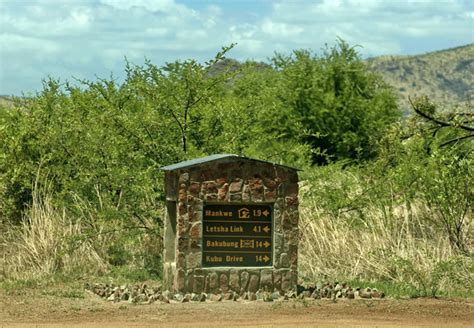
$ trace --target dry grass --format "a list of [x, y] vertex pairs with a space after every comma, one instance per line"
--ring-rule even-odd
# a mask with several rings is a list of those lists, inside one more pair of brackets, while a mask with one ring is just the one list
[[39, 278], [60, 272], [66, 274], [88, 272], [100, 272], [106, 269], [106, 263], [96, 251], [89, 240], [84, 237], [81, 222], [75, 221], [68, 217], [65, 212], [53, 207], [51, 197], [47, 192], [43, 192], [35, 189], [32, 204], [19, 226], [13, 226], [3, 227], [4, 233], [0, 239], [2, 252], [2, 268], [0, 276], [6, 279], [32, 279]]
[[427, 293], [439, 290], [449, 290], [458, 288], [462, 285], [473, 286], [473, 260], [468, 257], [458, 255], [451, 246], [448, 237], [421, 219], [424, 215], [422, 205], [409, 211], [406, 205], [391, 209], [374, 205], [364, 209], [364, 221], [354, 221], [353, 213], [348, 212], [336, 218], [323, 210], [313, 199], [304, 197], [304, 186], [302, 201], [300, 208], [300, 226], [301, 234], [299, 271], [304, 280], [311, 281], [331, 279], [375, 281], [386, 281], [409, 284], [422, 289]]

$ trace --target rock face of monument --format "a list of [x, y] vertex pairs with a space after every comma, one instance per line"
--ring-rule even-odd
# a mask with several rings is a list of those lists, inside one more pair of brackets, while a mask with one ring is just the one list
[[166, 211], [164, 241], [164, 288], [176, 292], [212, 293], [221, 292], [255, 292], [260, 289], [271, 291], [285, 292], [295, 288], [297, 283], [298, 241], [298, 177], [296, 169], [268, 162], [232, 155], [213, 155], [207, 157], [179, 163], [162, 168], [165, 172]]

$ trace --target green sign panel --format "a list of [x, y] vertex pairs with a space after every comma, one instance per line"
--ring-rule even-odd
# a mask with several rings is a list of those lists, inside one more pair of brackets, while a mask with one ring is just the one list
[[202, 245], [203, 253], [202, 263], [203, 267], [218, 267], [222, 266], [245, 267], [272, 266], [273, 261], [272, 206], [264, 204], [260, 205], [248, 204], [235, 205], [205, 204], [203, 211], [203, 232]]

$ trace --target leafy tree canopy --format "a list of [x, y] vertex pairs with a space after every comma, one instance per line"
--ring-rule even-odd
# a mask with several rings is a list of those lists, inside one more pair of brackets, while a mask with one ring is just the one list
[[126, 80], [121, 84], [112, 78], [81, 82], [78, 86], [49, 79], [44, 82], [43, 90], [34, 97], [17, 100], [17, 104], [0, 120], [0, 210], [5, 217], [18, 219], [22, 210], [31, 200], [33, 182], [39, 177], [47, 176], [58, 202], [73, 210], [78, 201], [96, 208], [104, 219], [146, 227], [144, 217], [160, 221], [157, 210], [162, 194], [161, 166], [182, 160], [213, 153], [235, 153], [303, 167], [309, 164], [323, 164], [340, 159], [359, 160], [371, 159], [376, 152], [376, 144], [387, 128], [399, 115], [392, 91], [377, 75], [370, 73], [354, 49], [341, 40], [320, 57], [301, 49], [288, 56], [277, 54], [271, 59], [271, 65], [249, 62], [239, 65], [232, 61], [227, 65], [225, 56], [234, 45], [224, 48], [209, 62], [202, 64], [194, 60], [178, 61], [159, 67], [148, 61], [142, 66], [126, 63]]

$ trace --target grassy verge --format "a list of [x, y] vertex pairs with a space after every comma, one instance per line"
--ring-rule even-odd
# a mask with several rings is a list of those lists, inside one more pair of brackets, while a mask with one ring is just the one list
[[[301, 240], [299, 252], [299, 276], [304, 282], [332, 281], [348, 282], [351, 286], [374, 287], [385, 292], [387, 296], [396, 298], [413, 297], [474, 297], [474, 258], [459, 253], [450, 243], [449, 236], [426, 219], [430, 214], [429, 209], [421, 202], [399, 204], [383, 198], [377, 193], [358, 198], [356, 206], [351, 203], [351, 194], [356, 193], [363, 196], [363, 182], [357, 174], [339, 170], [325, 174], [325, 178], [302, 181], [301, 187], [300, 224]], [[2, 227], [1, 254], [0, 287], [8, 296], [31, 292], [67, 298], [83, 298], [84, 283], [93, 282], [121, 284], [160, 279], [159, 273], [160, 267], [158, 262], [147, 263], [137, 260], [136, 254], [147, 253], [158, 241], [137, 236], [138, 242], [128, 244], [119, 239], [120, 248], [110, 234], [96, 234], [92, 236], [85, 233], [85, 227], [79, 218], [70, 218], [65, 212], [54, 207], [48, 193], [35, 193], [32, 205], [21, 225]], [[126, 263], [124, 254], [128, 247], [135, 252], [125, 253], [131, 260]], [[333, 191], [343, 190], [342, 194]]]
[[[382, 194], [364, 194], [366, 186], [357, 174], [338, 170], [336, 174], [332, 172], [311, 181], [303, 181], [301, 189], [300, 222], [301, 237], [299, 263], [300, 278], [305, 282], [328, 281], [344, 281], [351, 282], [351, 286], [373, 286], [392, 297], [474, 297], [474, 258], [459, 252], [450, 242], [449, 235], [433, 223], [430, 210], [423, 202], [402, 203], [383, 198]], [[355, 205], [350, 204], [354, 194], [363, 195]], [[324, 206], [325, 202], [335, 205], [331, 208]], [[341, 186], [337, 185], [338, 181], [345, 181]], [[468, 213], [465, 219], [472, 221]], [[338, 203], [342, 204], [337, 208]]]

